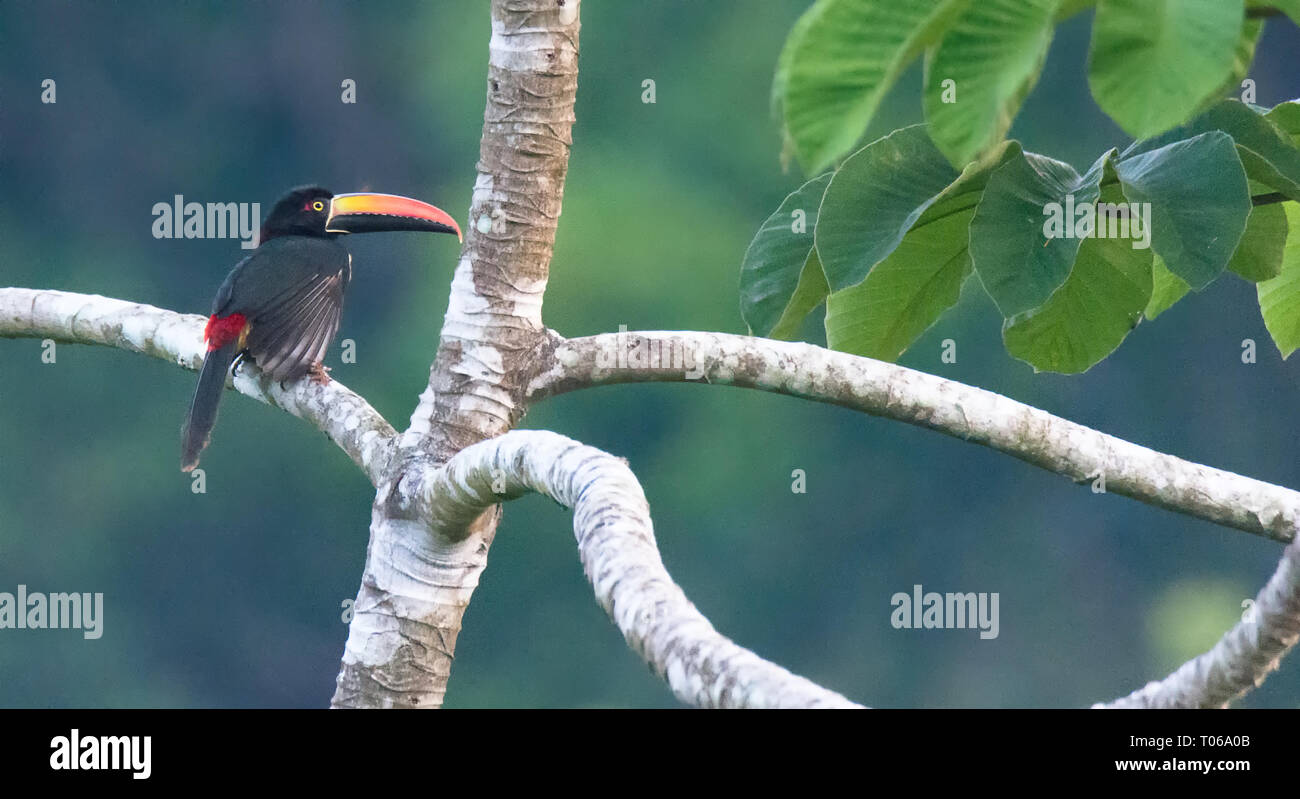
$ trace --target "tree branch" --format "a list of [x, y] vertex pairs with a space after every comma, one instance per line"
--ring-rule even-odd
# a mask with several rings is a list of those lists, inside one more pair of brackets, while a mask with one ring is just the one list
[[699, 707], [855, 707], [851, 701], [762, 659], [718, 633], [675, 584], [662, 563], [654, 537], [648, 504], [638, 481], [624, 460], [547, 431], [514, 431], [464, 449], [425, 479], [418, 502], [421, 515], [430, 520], [436, 540], [463, 541], [467, 524], [496, 503], [535, 491], [573, 509], [575, 534], [585, 571], [599, 602], [624, 635], [629, 645], [655, 669], [681, 701]]
[[[49, 290], [0, 287], [0, 337], [49, 339], [61, 342], [108, 346], [169, 361], [191, 370], [199, 369], [205, 356], [203, 337], [205, 318], [195, 315], [184, 315], [152, 306], [99, 296]], [[395, 431], [368, 402], [336, 380], [323, 387], [304, 379], [283, 387], [263, 376], [252, 363], [241, 367], [232, 384], [240, 393], [298, 416], [324, 432], [376, 483], [382, 476], [395, 443]]]
[[1256, 597], [1252, 617], [1244, 619], [1227, 632], [1211, 650], [1187, 662], [1163, 680], [1152, 682], [1129, 695], [1105, 704], [1093, 705], [1097, 708], [1199, 708], [1222, 707], [1262, 683], [1267, 676], [1278, 667], [1281, 659], [1300, 639], [1300, 542], [1294, 542], [1286, 548], [1276, 571]]
[[539, 366], [527, 389], [530, 402], [589, 386], [641, 382], [704, 382], [759, 389], [831, 404], [932, 429], [997, 450], [1084, 484], [1104, 474], [1106, 491], [1283, 542], [1291, 542], [1300, 523], [1300, 492], [1188, 461], [1119, 439], [986, 390], [893, 364], [804, 344], [716, 333], [684, 332], [633, 332], [564, 339], [554, 334], [537, 359]]
[[[376, 691], [399, 699], [387, 706], [437, 706], [442, 701], [460, 619], [481, 570], [480, 519], [501, 500], [537, 490], [574, 509], [579, 552], [597, 597], [632, 647], [654, 667], [681, 700], [704, 707], [852, 706], [848, 700], [765, 661], [717, 633], [672, 581], [659, 557], [645, 496], [624, 461], [550, 432], [516, 431], [465, 449], [444, 468], [410, 472], [380, 487], [362, 597], [378, 597], [373, 606], [356, 606], [344, 657], [347, 673], [364, 677], [359, 694], [336, 693], [336, 707], [371, 702]], [[0, 291], [0, 337], [47, 338], [62, 342], [109, 346], [162, 359], [192, 370], [202, 365], [204, 318], [94, 295], [3, 287]], [[304, 418], [330, 435], [368, 475], [384, 475], [396, 433], [365, 400], [335, 381], [324, 387], [304, 379], [284, 388], [260, 375], [251, 362], [233, 383], [240, 392]], [[433, 630], [444, 659], [418, 656], [407, 647]], [[407, 668], [412, 663], [428, 663], [430, 671]], [[495, 526], [495, 511], [485, 517]]]

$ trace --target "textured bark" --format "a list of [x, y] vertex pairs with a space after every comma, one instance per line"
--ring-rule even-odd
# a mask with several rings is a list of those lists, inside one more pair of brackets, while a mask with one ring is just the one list
[[584, 569], [598, 600], [632, 647], [664, 679], [678, 699], [695, 707], [754, 708], [801, 707], [857, 707], [854, 703], [761, 658], [719, 634], [676, 585], [664, 567], [654, 537], [648, 504], [638, 481], [624, 460], [547, 431], [515, 431], [464, 449], [425, 482], [421, 514], [429, 519], [438, 540], [453, 540], [463, 533], [465, 524], [494, 503], [535, 490], [573, 510], [575, 535]]
[[[374, 657], [351, 664], [357, 692], [336, 694], [336, 706], [362, 705], [382, 693], [386, 706], [433, 707], [442, 702], [462, 615], [481, 572], [496, 519], [492, 504], [534, 489], [574, 508], [579, 551], [597, 596], [629, 642], [684, 701], [702, 706], [841, 706], [849, 701], [762, 660], [719, 635], [671, 582], [658, 556], [644, 496], [624, 462], [549, 432], [517, 432], [470, 447], [441, 468], [431, 459], [407, 465], [399, 479], [385, 481], [377, 496], [363, 594], [373, 602], [351, 624], [348, 651]], [[884, 404], [875, 370], [901, 368], [804, 346], [717, 334], [641, 333], [565, 341], [554, 334], [538, 354], [542, 363], [530, 385], [530, 399], [601, 383], [695, 379], [785, 393], [909, 421], [975, 439], [951, 424], [953, 403], [967, 427], [1006, 415], [979, 408], [981, 402], [1012, 403], [1017, 413], [1044, 414], [1002, 397], [916, 372], [919, 381], [884, 389]], [[1167, 678], [1102, 707], [1219, 707], [1261, 683], [1300, 638], [1300, 544], [1291, 543], [1273, 577], [1255, 599], [1254, 617], [1235, 626], [1212, 650], [1186, 663]], [[160, 358], [193, 369], [201, 363], [203, 318], [97, 296], [0, 288], [0, 337], [30, 337], [111, 346]], [[249, 370], [234, 382], [241, 392], [291, 411], [326, 431], [368, 473], [384, 476], [394, 432], [365, 401], [335, 382], [324, 388], [304, 380], [282, 389]], [[653, 340], [657, 361], [639, 364], [632, 352]], [[1288, 490], [1261, 483], [1251, 491], [1263, 495]], [[1133, 445], [1113, 439], [1106, 446], [1121, 453]], [[820, 375], [832, 360], [836, 382]], [[1218, 497], [1218, 490], [1202, 484], [1197, 492]], [[1191, 464], [1201, 478], [1218, 472]]]
[[1163, 680], [1151, 682], [1138, 691], [1109, 703], [1093, 706], [1099, 708], [1203, 708], [1222, 707], [1261, 684], [1268, 675], [1277, 668], [1282, 658], [1300, 639], [1300, 542], [1293, 542], [1286, 549], [1274, 574], [1256, 597], [1252, 616], [1244, 619], [1227, 632], [1211, 650], [1188, 661]]
[[[0, 288], [0, 337], [30, 337], [63, 342], [104, 345], [167, 360], [188, 369], [198, 370], [206, 354], [203, 337], [206, 317], [180, 314], [151, 306], [98, 296], [46, 290]], [[395, 430], [368, 402], [336, 380], [323, 387], [305, 379], [285, 386], [264, 377], [251, 361], [240, 368], [232, 386], [243, 394], [307, 420], [328, 435], [377, 485], [384, 477], [396, 440]]]
[[695, 382], [755, 388], [836, 405], [929, 428], [1001, 451], [1081, 484], [1104, 474], [1106, 491], [1283, 542], [1291, 542], [1300, 523], [1300, 492], [1188, 461], [1119, 439], [991, 392], [901, 366], [803, 344], [716, 333], [652, 331], [610, 334], [567, 340], [555, 336], [550, 343], [551, 358], [543, 362], [528, 387], [530, 401], [594, 385], [649, 382]]
[[[396, 477], [388, 459], [397, 435], [364, 400], [335, 381], [324, 388], [304, 379], [284, 388], [261, 377], [251, 363], [233, 383], [243, 393], [301, 416], [329, 434], [367, 473], [384, 478], [372, 512], [372, 531], [363, 586], [350, 628], [347, 651], [358, 656], [346, 671], [355, 681], [338, 685], [334, 706], [372, 705], [382, 695], [384, 707], [436, 707], [443, 701], [462, 615], [487, 559], [487, 544], [497, 521], [496, 503], [537, 490], [574, 509], [578, 550], [597, 598], [633, 648], [658, 672], [681, 700], [702, 707], [854, 707], [850, 701], [762, 659], [719, 634], [674, 584], [659, 555], [644, 493], [624, 461], [551, 432], [518, 431], [469, 447], [441, 468], [431, 459], [409, 461]], [[0, 337], [50, 338], [63, 342], [111, 346], [152, 356], [194, 369], [202, 364], [204, 318], [98, 296], [9, 288], [0, 290]]]
[[380, 489], [373, 509], [368, 556], [333, 702], [336, 707], [437, 706], [445, 693], [462, 616], [485, 565], [499, 513], [484, 514], [472, 525], [468, 537], [455, 541], [427, 533], [411, 501], [428, 465], [442, 463], [464, 447], [510, 430], [524, 413], [525, 380], [531, 354], [547, 335], [540, 316], [568, 165], [578, 72], [578, 0], [493, 0], [486, 106], [476, 182], [466, 228], [465, 246], [456, 269], [430, 381], [401, 438], [391, 478]]

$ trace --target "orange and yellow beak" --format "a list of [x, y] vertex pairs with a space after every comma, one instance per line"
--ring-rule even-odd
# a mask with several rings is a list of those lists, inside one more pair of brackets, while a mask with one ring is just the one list
[[459, 240], [463, 240], [460, 228], [450, 215], [438, 208], [415, 199], [394, 195], [365, 193], [338, 194], [332, 198], [330, 211], [326, 224], [326, 231], [330, 233], [354, 233], [404, 231], [418, 231], [456, 234]]

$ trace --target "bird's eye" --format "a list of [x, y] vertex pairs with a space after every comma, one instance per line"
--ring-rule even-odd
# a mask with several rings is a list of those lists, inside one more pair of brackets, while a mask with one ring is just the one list
[[313, 210], [319, 212], [324, 210], [324, 202], [317, 200], [312, 205]]

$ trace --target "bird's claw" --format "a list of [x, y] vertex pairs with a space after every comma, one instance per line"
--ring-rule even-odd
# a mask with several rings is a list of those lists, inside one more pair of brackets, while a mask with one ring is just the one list
[[312, 383], [319, 385], [329, 385], [333, 379], [329, 376], [330, 368], [320, 363], [315, 363], [310, 368], [309, 373]]

